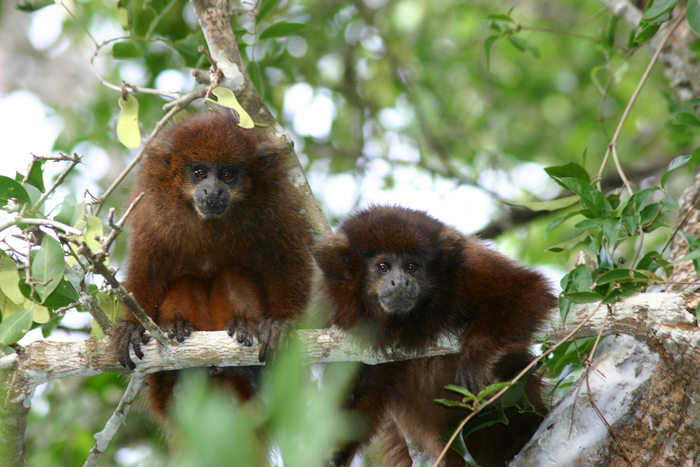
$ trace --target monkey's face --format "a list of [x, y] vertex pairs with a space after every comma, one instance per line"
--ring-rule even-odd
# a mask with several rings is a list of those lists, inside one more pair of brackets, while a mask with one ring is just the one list
[[421, 282], [425, 272], [422, 267], [422, 261], [418, 258], [413, 258], [409, 256], [398, 256], [391, 254], [380, 254], [369, 261], [369, 267], [368, 276], [370, 284], [369, 290], [371, 295], [375, 296], [383, 310], [390, 314], [406, 314], [414, 308], [422, 292]]
[[202, 162], [192, 162], [187, 169], [191, 189], [190, 193], [196, 211], [204, 218], [216, 218], [224, 215], [233, 203], [243, 198], [246, 191], [247, 181], [243, 174], [243, 169], [235, 164]]

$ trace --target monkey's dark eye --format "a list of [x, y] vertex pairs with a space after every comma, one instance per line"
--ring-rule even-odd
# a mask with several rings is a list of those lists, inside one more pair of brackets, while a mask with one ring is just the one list
[[378, 270], [382, 273], [386, 273], [390, 271], [391, 269], [390, 264], [386, 262], [382, 262], [377, 265]]
[[201, 168], [197, 168], [193, 170], [193, 172], [194, 176], [199, 179], [203, 179], [207, 177], [207, 173], [205, 169]]
[[406, 267], [406, 271], [411, 274], [415, 273], [418, 269], [418, 265], [417, 265], [414, 263], [409, 263]]
[[234, 176], [234, 172], [230, 170], [224, 170], [221, 174], [221, 178], [222, 180], [227, 182], [233, 180], [235, 175]]

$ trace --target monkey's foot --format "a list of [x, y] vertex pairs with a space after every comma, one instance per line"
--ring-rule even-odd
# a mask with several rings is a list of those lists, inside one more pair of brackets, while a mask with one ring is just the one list
[[261, 347], [259, 355], [259, 362], [265, 362], [269, 358], [274, 358], [275, 354], [285, 342], [289, 327], [289, 322], [272, 318], [262, 318], [258, 327], [258, 337]]
[[252, 346], [257, 335], [257, 321], [246, 317], [234, 317], [229, 323], [227, 331], [228, 331], [229, 336], [234, 337], [234, 333], [238, 342], [248, 347]]
[[168, 338], [172, 340], [175, 339], [179, 342], [183, 342], [186, 338], [190, 336], [195, 329], [190, 323], [183, 321], [179, 320], [171, 323], [168, 323], [161, 326], [163, 331], [167, 334]]
[[129, 346], [132, 346], [135, 354], [138, 359], [143, 359], [144, 355], [140, 347], [141, 344], [147, 344], [150, 338], [145, 329], [140, 323], [123, 322], [112, 332], [111, 337], [117, 358], [119, 362], [122, 366], [131, 370], [135, 370], [135, 364], [131, 358], [129, 352]]

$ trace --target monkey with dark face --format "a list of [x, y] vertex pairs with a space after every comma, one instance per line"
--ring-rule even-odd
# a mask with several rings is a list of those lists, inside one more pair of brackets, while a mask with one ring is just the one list
[[[288, 324], [301, 314], [309, 299], [313, 274], [312, 260], [308, 248], [310, 233], [301, 211], [302, 202], [288, 179], [280, 149], [264, 139], [259, 129], [246, 130], [238, 127], [235, 115], [208, 112], [190, 118], [173, 126], [146, 145], [146, 155], [133, 189], [133, 197], [145, 192], [130, 218], [130, 246], [125, 285], [148, 315], [173, 339], [181, 342], [193, 331], [225, 331], [249, 347], [257, 339], [261, 345], [259, 359], [262, 363], [274, 349]], [[139, 359], [144, 356], [139, 346], [146, 341], [143, 327], [130, 313], [112, 335], [119, 362], [132, 370], [135, 366], [129, 352], [131, 346]], [[151, 408], [164, 419], [177, 372], [161, 372], [149, 376]], [[243, 400], [252, 396], [251, 370], [218, 369], [213, 373]]]
[[[419, 351], [434, 343], [443, 335], [460, 336], [463, 350], [459, 354], [361, 366], [347, 408], [359, 412], [364, 424], [362, 438], [341, 448], [334, 457], [332, 465], [349, 465], [356, 452], [376, 437], [382, 444], [382, 466], [412, 466], [405, 438], [436, 458], [445, 447], [438, 439], [467, 415], [468, 411], [437, 404], [434, 399], [458, 399], [458, 395], [445, 389], [446, 385], [457, 384], [476, 394], [490, 384], [510, 380], [533, 359], [530, 347], [539, 328], [557, 302], [541, 274], [522, 267], [422, 212], [399, 207], [376, 206], [359, 212], [346, 221], [337, 232], [321, 240], [314, 248], [314, 256], [324, 275], [322, 290], [334, 310], [331, 323], [351, 332], [361, 331], [374, 349]], [[546, 411], [540, 395], [540, 379], [534, 374], [525, 384], [525, 393], [537, 412], [516, 414], [507, 425], [497, 424], [470, 435], [465, 443], [473, 457], [483, 467], [502, 466], [518, 452], [533, 434]], [[455, 451], [449, 451], [445, 466], [462, 466], [466, 463]]]

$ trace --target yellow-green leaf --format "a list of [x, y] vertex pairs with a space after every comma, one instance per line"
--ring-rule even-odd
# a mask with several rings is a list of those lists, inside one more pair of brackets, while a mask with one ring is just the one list
[[127, 147], [132, 149], [137, 148], [141, 145], [141, 139], [138, 121], [138, 113], [139, 107], [137, 99], [133, 95], [129, 95], [126, 101], [120, 97], [118, 101], [121, 111], [117, 124], [117, 135], [120, 141]]
[[232, 108], [238, 112], [240, 119], [239, 126], [245, 129], [250, 129], [254, 128], [254, 123], [252, 119], [242, 107], [235, 96], [235, 94], [230, 89], [222, 87], [217, 87], [212, 92], [218, 99], [218, 103], [226, 107]]
[[[85, 232], [82, 236], [74, 237], [77, 241], [85, 241], [89, 248], [94, 252], [101, 248], [101, 245], [99, 241], [95, 239], [96, 235], [100, 237], [104, 236], [104, 228], [102, 220], [98, 217], [94, 216], [86, 216], [85, 221], [81, 218], [75, 223], [74, 227], [79, 230], [86, 228]], [[72, 256], [68, 256], [67, 261], [69, 265], [73, 265], [78, 264]], [[109, 257], [105, 257], [105, 265], [109, 265]]]
[[50, 314], [48, 308], [37, 303], [27, 299], [24, 306], [28, 309], [32, 309], [33, 313], [33, 321], [39, 324], [44, 324], [50, 320]]
[[19, 284], [20, 276], [15, 262], [11, 258], [3, 257], [0, 260], [0, 291], [10, 300], [16, 305], [20, 305], [24, 303], [25, 299], [19, 288]]
[[16, 313], [22, 311], [27, 308], [24, 305], [24, 301], [20, 304], [16, 304], [2, 293], [0, 289], [0, 310], [2, 314], [2, 319], [4, 320]]
[[[100, 307], [111, 321], [116, 324], [118, 323], [120, 319], [126, 312], [126, 307], [117, 299], [115, 297], [99, 291], [96, 295], [96, 299]], [[98, 339], [104, 336], [104, 332], [100, 327], [96, 320], [93, 319], [92, 325], [92, 329], [90, 337]]]

